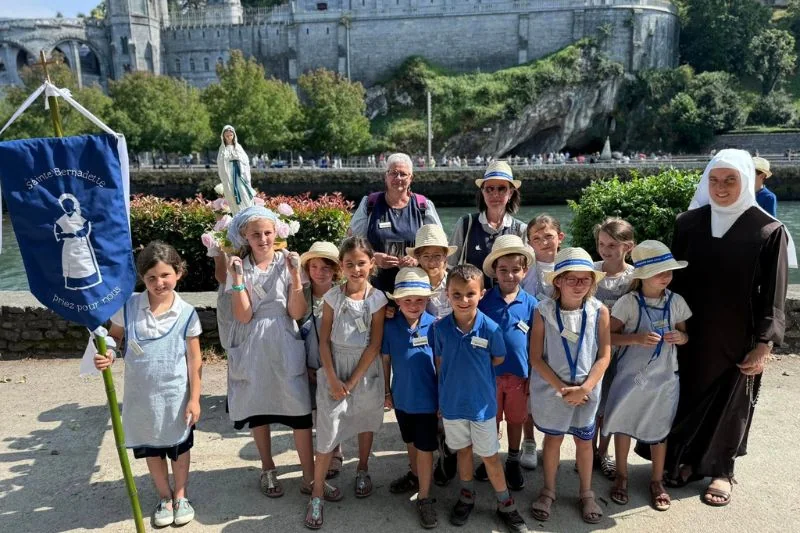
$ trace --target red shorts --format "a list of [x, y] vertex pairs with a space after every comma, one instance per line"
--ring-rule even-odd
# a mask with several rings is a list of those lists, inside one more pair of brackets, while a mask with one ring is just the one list
[[528, 416], [528, 386], [527, 379], [511, 374], [506, 374], [496, 377], [497, 395], [497, 421], [499, 422], [505, 419], [507, 423], [516, 424], [523, 424]]

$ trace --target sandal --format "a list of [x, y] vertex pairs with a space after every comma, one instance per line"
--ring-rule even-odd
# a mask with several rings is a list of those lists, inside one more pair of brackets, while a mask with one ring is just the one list
[[534, 518], [539, 521], [544, 522], [550, 519], [552, 505], [556, 499], [556, 495], [553, 490], [546, 488], [542, 488], [536, 500], [531, 504], [531, 512]]
[[[336, 502], [343, 499], [343, 494], [340, 489], [325, 482], [323, 492], [323, 500], [330, 502]], [[300, 493], [306, 495], [311, 495], [313, 488], [313, 480], [309, 484], [303, 481], [300, 489]]]
[[669, 509], [671, 505], [671, 499], [669, 495], [665, 490], [662, 481], [650, 481], [650, 502], [653, 508], [659, 511], [665, 511]]
[[581, 508], [581, 512], [584, 522], [591, 524], [596, 524], [600, 522], [603, 516], [602, 509], [596, 504], [595, 497], [593, 490], [588, 490], [580, 494], [579, 504]]
[[705, 477], [703, 476], [692, 472], [691, 468], [687, 469], [684, 465], [680, 470], [677, 477], [673, 478], [665, 477], [665, 483], [667, 487], [674, 488], [681, 488], [693, 482], [701, 480]]
[[304, 522], [304, 526], [309, 529], [320, 529], [322, 526], [324, 521], [323, 508], [323, 503], [321, 499], [316, 497], [310, 499], [309, 503], [307, 505], [307, 511]]
[[[714, 478], [711, 482], [713, 485], [714, 481], [723, 480], [727, 481], [730, 485], [730, 491], [725, 491], [711, 486], [711, 483], [706, 490], [703, 498], [703, 502], [710, 506], [717, 507], [723, 507], [728, 505], [732, 498], [732, 493], [733, 485], [737, 483], [735, 479], [731, 477], [732, 478]], [[715, 496], [724, 499], [721, 501], [715, 501], [710, 498]]]
[[629, 496], [627, 487], [628, 477], [620, 475], [616, 477], [615, 482], [610, 492], [610, 499], [614, 502], [620, 505], [626, 505], [629, 501]]
[[370, 475], [367, 471], [361, 470], [357, 472], [355, 483], [355, 496], [358, 498], [365, 498], [371, 495], [373, 491], [373, 486]]
[[331, 459], [330, 465], [327, 471], [326, 476], [326, 480], [334, 479], [338, 476], [342, 468], [343, 464], [343, 457], [341, 456], [334, 455]]
[[614, 480], [616, 476], [616, 464], [615, 459], [608, 455], [602, 456], [595, 456], [599, 462], [598, 466], [602, 473], [606, 478], [610, 480]]
[[271, 470], [262, 470], [260, 477], [260, 489], [267, 497], [274, 498], [278, 498], [284, 495], [284, 490], [280, 482], [277, 477], [277, 472], [276, 468]]

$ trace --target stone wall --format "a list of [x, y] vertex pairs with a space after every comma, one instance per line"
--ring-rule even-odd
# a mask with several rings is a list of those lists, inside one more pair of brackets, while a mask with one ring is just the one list
[[757, 151], [761, 154], [783, 154], [790, 149], [796, 152], [800, 151], [800, 132], [795, 132], [791, 133], [749, 133], [727, 134], [719, 135], [715, 137], [710, 148], [716, 149], [733, 148], [744, 149], [753, 152]]
[[[88, 338], [88, 333], [85, 328], [66, 322], [40, 304], [29, 292], [17, 291], [0, 291], [0, 360], [9, 360], [26, 358], [79, 357], [83, 354]], [[203, 348], [218, 347], [219, 343], [216, 320], [216, 291], [202, 293], [181, 293], [182, 297], [196, 308], [203, 327], [201, 342]], [[786, 302], [786, 332], [783, 346], [775, 349], [775, 353], [800, 353], [800, 285], [790, 285]]]

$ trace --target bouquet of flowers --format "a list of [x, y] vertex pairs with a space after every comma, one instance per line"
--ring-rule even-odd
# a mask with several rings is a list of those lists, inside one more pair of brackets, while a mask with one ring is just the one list
[[[276, 224], [276, 237], [274, 247], [276, 249], [281, 249], [287, 247], [287, 238], [294, 235], [300, 230], [300, 224], [297, 220], [293, 219], [294, 211], [292, 207], [286, 203], [280, 203], [277, 207], [278, 220]], [[256, 196], [255, 201], [260, 201], [263, 206], [264, 200]]]
[[201, 235], [201, 240], [208, 250], [207, 255], [213, 258], [223, 252], [227, 254], [234, 254], [235, 252], [232, 244], [227, 236], [227, 229], [232, 219], [228, 213], [220, 216], [215, 224], [212, 228]]

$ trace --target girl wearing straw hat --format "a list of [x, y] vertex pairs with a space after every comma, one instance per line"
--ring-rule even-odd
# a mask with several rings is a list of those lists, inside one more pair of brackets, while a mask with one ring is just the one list
[[[493, 161], [487, 168], [482, 179], [474, 181], [478, 189], [476, 196], [477, 207], [479, 212], [463, 216], [457, 221], [451, 240], [452, 245], [457, 246], [457, 252], [447, 260], [451, 266], [468, 263], [481, 268], [484, 260], [490, 252], [495, 239], [500, 235], [513, 234], [526, 239], [526, 224], [512, 216], [518, 211], [521, 201], [520, 191], [521, 181], [515, 180], [510, 166], [504, 161]], [[485, 276], [484, 283], [487, 290], [493, 286], [493, 281]]]
[[418, 261], [419, 265], [427, 274], [432, 288], [432, 293], [428, 300], [427, 311], [438, 319], [443, 317], [452, 312], [452, 308], [447, 297], [446, 289], [447, 271], [447, 258], [453, 255], [458, 249], [454, 246], [449, 246], [445, 232], [438, 224], [426, 224], [416, 232], [415, 246], [406, 249], [407, 255], [413, 257]]
[[[339, 284], [341, 280], [341, 271], [338, 260], [338, 248], [332, 242], [318, 241], [313, 243], [309, 250], [300, 256], [300, 267], [310, 282], [302, 287], [307, 306], [307, 311], [305, 315], [298, 323], [302, 337], [305, 343], [312, 408], [316, 411], [316, 403], [317, 371], [321, 366], [319, 349], [321, 322], [324, 303], [324, 296], [335, 284]], [[325, 479], [332, 479], [338, 476], [343, 463], [343, 457], [340, 445], [335, 448], [327, 474]]]
[[591, 256], [582, 248], [565, 248], [556, 255], [554, 271], [547, 274], [547, 280], [554, 285], [553, 298], [540, 302], [535, 312], [530, 345], [530, 364], [535, 371], [530, 377], [530, 402], [535, 426], [545, 434], [542, 456], [544, 475], [544, 486], [532, 507], [533, 516], [542, 522], [550, 519], [552, 505], [556, 498], [556, 477], [560, 456], [560, 447], [566, 434], [573, 434], [580, 480], [580, 507], [583, 520], [588, 523], [598, 523], [604, 514], [596, 502], [591, 486], [593, 459], [592, 441], [595, 431], [595, 419], [600, 397], [599, 383], [609, 363], [610, 353], [609, 310], [593, 296], [598, 282], [605, 274], [595, 269]]
[[613, 307], [611, 322], [611, 344], [624, 347], [617, 356], [616, 374], [609, 391], [604, 418], [603, 436], [614, 435], [618, 471], [610, 496], [613, 501], [621, 505], [628, 504], [628, 468], [627, 459], [632, 437], [651, 447], [652, 471], [650, 486], [650, 503], [656, 510], [665, 511], [670, 507], [670, 498], [663, 486], [664, 463], [666, 454], [666, 442], [678, 405], [680, 388], [678, 375], [677, 346], [687, 343], [686, 322], [692, 313], [683, 298], [667, 289], [675, 271], [687, 267], [687, 261], [676, 261], [667, 246], [658, 241], [647, 240], [635, 247], [632, 253], [635, 283], [633, 291], [621, 297]]
[[438, 447], [438, 395], [437, 378], [432, 349], [427, 337], [436, 318], [426, 311], [427, 300], [432, 294], [431, 285], [425, 271], [420, 268], [401, 268], [395, 281], [395, 292], [386, 295], [397, 302], [400, 311], [384, 324], [382, 351], [386, 395], [385, 408], [394, 408], [402, 439], [407, 445], [410, 471], [390, 484], [390, 492], [397, 494], [418, 492], [417, 503], [420, 525], [427, 529], [436, 527], [438, 523], [430, 492], [433, 469], [433, 453]]

